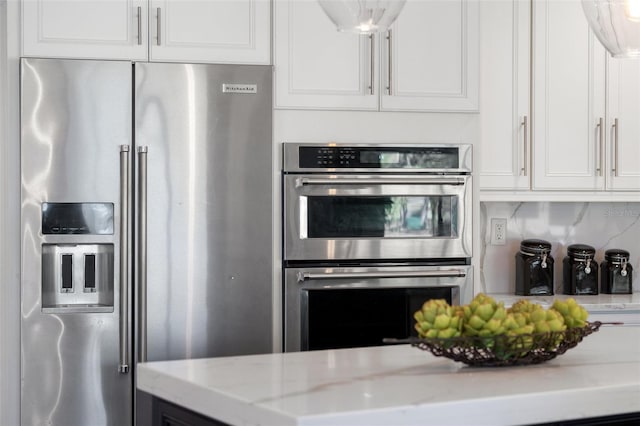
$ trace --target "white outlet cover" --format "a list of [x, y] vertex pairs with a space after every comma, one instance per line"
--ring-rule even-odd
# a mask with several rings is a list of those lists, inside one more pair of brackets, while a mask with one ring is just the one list
[[505, 245], [507, 237], [507, 219], [503, 218], [491, 218], [491, 245]]

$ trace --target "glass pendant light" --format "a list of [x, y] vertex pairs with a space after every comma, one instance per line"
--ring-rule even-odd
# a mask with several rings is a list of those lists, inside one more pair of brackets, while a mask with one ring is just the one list
[[640, 58], [640, 0], [582, 0], [583, 9], [589, 24], [596, 36], [614, 58]]
[[387, 31], [388, 27], [394, 22], [407, 0], [317, 0], [324, 11], [336, 26], [339, 31], [360, 33], [361, 34], [368, 34]]

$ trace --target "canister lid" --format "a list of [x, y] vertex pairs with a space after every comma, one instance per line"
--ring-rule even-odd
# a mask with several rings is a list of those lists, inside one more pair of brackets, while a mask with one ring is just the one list
[[629, 252], [625, 250], [619, 249], [610, 249], [605, 251], [605, 259], [608, 261], [614, 261], [619, 262], [623, 260], [623, 259], [628, 261], [629, 259]]
[[536, 239], [528, 239], [521, 241], [520, 248], [520, 252], [527, 254], [549, 254], [551, 249], [551, 245], [548, 241]]
[[584, 244], [575, 244], [567, 246], [567, 252], [570, 257], [578, 259], [582, 259], [589, 258], [593, 259], [596, 251], [594, 247]]

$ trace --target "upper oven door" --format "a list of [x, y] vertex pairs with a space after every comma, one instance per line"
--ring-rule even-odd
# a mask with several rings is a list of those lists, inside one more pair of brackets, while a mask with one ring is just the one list
[[293, 175], [284, 176], [284, 257], [285, 261], [298, 260], [341, 260], [376, 259], [381, 260], [439, 258], [468, 258], [472, 257], [471, 230], [471, 176], [409, 175]]

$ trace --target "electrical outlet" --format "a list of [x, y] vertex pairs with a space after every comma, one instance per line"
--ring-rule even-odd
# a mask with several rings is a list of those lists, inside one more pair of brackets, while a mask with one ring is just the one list
[[506, 245], [507, 229], [507, 219], [503, 218], [491, 218], [491, 245]]

